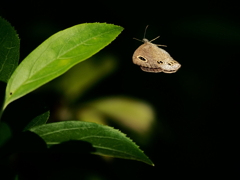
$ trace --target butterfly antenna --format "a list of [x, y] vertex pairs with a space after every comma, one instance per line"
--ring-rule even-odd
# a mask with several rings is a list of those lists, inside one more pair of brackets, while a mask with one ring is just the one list
[[144, 32], [144, 36], [143, 39], [145, 39], [146, 31], [149, 25], [147, 25]]
[[151, 40], [150, 42], [151, 42], [159, 38], [161, 36], [157, 36], [157, 37]]
[[141, 42], [143, 42], [143, 41], [136, 38], [132, 38]]

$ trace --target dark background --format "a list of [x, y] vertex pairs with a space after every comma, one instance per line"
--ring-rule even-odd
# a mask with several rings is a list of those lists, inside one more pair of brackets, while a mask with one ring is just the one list
[[[155, 168], [139, 162], [124, 160], [117, 160], [112, 164], [103, 165], [97, 157], [86, 159], [79, 158], [84, 167], [84, 171], [79, 171], [76, 157], [63, 159], [51, 156], [50, 163], [54, 170], [54, 161], [65, 163], [60, 169], [72, 169], [68, 172], [75, 178], [84, 173], [96, 174], [109, 179], [160, 179], [164, 177], [183, 177], [194, 173], [194, 177], [211, 172], [215, 177], [231, 171], [237, 166], [232, 145], [238, 142], [231, 143], [235, 136], [234, 124], [238, 121], [239, 102], [237, 94], [239, 93], [239, 71], [238, 67], [240, 53], [239, 49], [240, 35], [239, 6], [236, 1], [214, 0], [190, 1], [186, 0], [158, 1], [151, 0], [145, 1], [71, 1], [27, 1], [15, 1], [1, 2], [0, 15], [11, 23], [15, 28], [21, 39], [20, 61], [47, 38], [56, 32], [77, 24], [88, 22], [105, 22], [123, 26], [124, 30], [116, 40], [102, 51], [113, 54], [119, 58], [117, 71], [94, 88], [84, 99], [102, 96], [120, 94], [134, 97], [148, 101], [152, 104], [157, 113], [157, 120], [166, 127], [170, 137], [164, 137], [161, 132], [157, 132], [148, 145], [141, 147], [154, 163]], [[168, 45], [166, 49], [182, 66], [176, 74], [158, 74], [142, 72], [139, 67], [132, 63], [132, 53], [142, 43], [132, 39], [134, 37], [142, 40], [145, 26], [149, 25], [146, 38], [150, 40], [158, 36], [162, 36], [154, 43]], [[40, 174], [46, 171], [37, 169]], [[33, 167], [29, 163], [26, 169]], [[36, 171], [34, 167], [29, 174]]]

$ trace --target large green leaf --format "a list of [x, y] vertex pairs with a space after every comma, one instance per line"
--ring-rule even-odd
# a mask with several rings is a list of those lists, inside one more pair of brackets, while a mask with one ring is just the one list
[[151, 165], [153, 165], [152, 161], [144, 154], [132, 140], [126, 137], [123, 133], [108, 126], [101, 125], [94, 123], [78, 121], [62, 121], [64, 122], [52, 123], [34, 127], [29, 130], [37, 134], [45, 141], [48, 146], [50, 146], [58, 144], [72, 140], [79, 140], [87, 142], [91, 144], [95, 150], [93, 153], [94, 154], [113, 157], [129, 159], [141, 161]]
[[59, 76], [76, 64], [88, 58], [106, 46], [118, 36], [123, 29], [122, 27], [110, 24], [102, 23], [88, 23], [84, 24], [80, 24], [59, 32], [55, 34], [45, 41], [31, 53], [27, 56], [14, 72], [9, 81], [7, 85], [6, 93], [5, 98], [4, 108], [11, 102], [23, 96], [39, 87], [53, 79]]
[[6, 83], [17, 66], [18, 65], [19, 57], [20, 41], [13, 27], [6, 21], [0, 17], [0, 81], [2, 81]]

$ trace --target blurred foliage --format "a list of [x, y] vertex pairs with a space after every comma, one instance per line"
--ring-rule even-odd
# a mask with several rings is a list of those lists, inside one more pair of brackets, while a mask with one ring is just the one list
[[[109, 96], [98, 98], [95, 100], [91, 98], [90, 100], [82, 101], [81, 97], [83, 97], [88, 91], [96, 86], [102, 80], [114, 72], [117, 67], [117, 58], [112, 55], [106, 55], [96, 55], [88, 60], [77, 65], [57, 79], [41, 88], [40, 87], [40, 92], [56, 91], [59, 96], [62, 106], [58, 107], [54, 113], [54, 119], [50, 119], [50, 121], [56, 121], [69, 119], [76, 119], [103, 124], [117, 124], [127, 129], [134, 132], [140, 136], [139, 138], [135, 137], [142, 143], [150, 138], [149, 134], [154, 121], [155, 116], [153, 108], [147, 103], [142, 100], [131, 97], [119, 96]], [[107, 85], [106, 88], [110, 88]]]

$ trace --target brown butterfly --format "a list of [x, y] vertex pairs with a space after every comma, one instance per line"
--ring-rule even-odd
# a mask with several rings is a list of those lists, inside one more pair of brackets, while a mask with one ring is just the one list
[[[133, 55], [133, 63], [139, 65], [142, 70], [146, 72], [150, 72], [157, 73], [161, 72], [168, 73], [174, 73], [182, 66], [170, 56], [171, 55], [161, 48], [157, 47], [160, 46], [166, 46], [164, 45], [159, 45], [151, 43], [153, 41], [158, 38], [159, 38], [159, 36], [154, 39], [150, 41], [145, 38], [141, 41], [145, 43], [138, 48], [137, 48]], [[148, 26], [147, 26], [145, 30], [144, 37], [145, 37], [146, 30]]]

